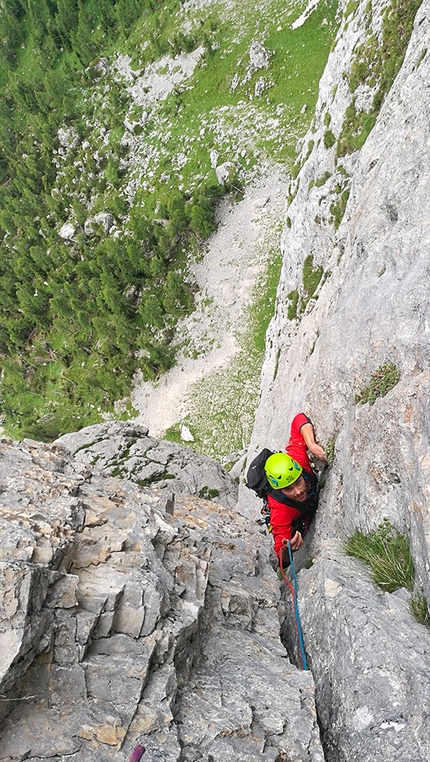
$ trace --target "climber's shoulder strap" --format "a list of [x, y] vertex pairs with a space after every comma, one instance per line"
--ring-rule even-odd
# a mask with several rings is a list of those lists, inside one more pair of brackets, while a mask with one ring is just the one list
[[251, 463], [247, 471], [246, 486], [250, 489], [254, 491], [259, 498], [265, 499], [270, 490], [270, 486], [268, 482], [264, 468], [266, 460], [274, 453], [265, 447], [254, 459]]

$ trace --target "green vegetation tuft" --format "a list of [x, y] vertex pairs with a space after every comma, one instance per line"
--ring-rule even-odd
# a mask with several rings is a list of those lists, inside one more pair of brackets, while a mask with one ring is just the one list
[[315, 181], [315, 186], [318, 187], [322, 187], [332, 175], [331, 172], [327, 171], [324, 174]]
[[347, 18], [354, 13], [359, 3], [358, 0], [349, 0], [345, 8], [344, 14], [345, 18]]
[[[147, 487], [165, 480], [170, 480], [175, 479], [175, 475], [165, 472], [161, 474], [156, 474], [146, 479], [139, 479], [135, 482], [142, 487]], [[118, 475], [121, 475], [121, 472], [119, 471]]]
[[205, 486], [199, 491], [198, 496], [201, 498], [210, 500], [214, 498], [219, 496], [219, 490]]
[[163, 439], [181, 444], [183, 443], [181, 437], [181, 431], [182, 423], [177, 423], [167, 429], [163, 434]]
[[307, 160], [312, 152], [313, 148], [314, 148], [315, 142], [314, 140], [309, 140], [308, 142], [307, 149], [306, 160]]
[[325, 148], [328, 149], [332, 147], [336, 142], [336, 138], [331, 130], [327, 129], [324, 133], [324, 137], [323, 140]]
[[332, 215], [332, 222], [335, 230], [337, 230], [343, 218], [346, 208], [347, 202], [349, 198], [350, 192], [350, 188], [345, 188], [340, 195], [337, 200], [330, 205], [330, 211]]
[[427, 600], [421, 589], [416, 587], [415, 571], [410, 549], [410, 543], [408, 538], [397, 531], [385, 517], [377, 529], [366, 534], [358, 530], [348, 538], [345, 544], [345, 551], [348, 555], [356, 557], [370, 567], [373, 581], [385, 592], [392, 593], [400, 588], [404, 588], [411, 592], [410, 607], [412, 615], [420, 624], [430, 627], [430, 615]]
[[369, 383], [360, 390], [354, 397], [355, 404], [363, 404], [368, 403], [371, 405], [379, 398], [384, 396], [400, 381], [400, 371], [394, 363], [386, 363], [378, 368], [371, 376]]
[[289, 320], [295, 320], [305, 309], [307, 304], [314, 294], [323, 276], [324, 271], [321, 265], [314, 269], [313, 264], [313, 255], [308, 255], [304, 260], [302, 272], [303, 285], [302, 294], [296, 289], [290, 292], [287, 296], [288, 303], [287, 314]]
[[345, 114], [345, 118], [337, 144], [336, 153], [339, 158], [360, 149], [364, 144], [376, 121], [377, 115], [375, 112], [368, 113], [364, 112], [356, 112], [355, 98], [347, 108]]
[[393, 528], [386, 518], [378, 527], [376, 531], [365, 534], [358, 530], [347, 540], [345, 547], [346, 553], [359, 559], [371, 567], [373, 581], [385, 591], [392, 593], [399, 588], [403, 587], [411, 591], [414, 586], [415, 572], [410, 550], [409, 540]]
[[288, 319], [291, 320], [295, 319], [297, 316], [298, 303], [299, 299], [299, 294], [298, 290], [293, 290], [286, 296], [289, 302], [287, 312]]
[[430, 628], [430, 614], [427, 599], [421, 591], [418, 591], [413, 594], [411, 601], [411, 610], [414, 617], [419, 623], [424, 625]]
[[309, 255], [304, 259], [303, 270], [303, 283], [305, 294], [304, 302], [306, 304], [315, 292], [321, 280], [323, 274], [323, 270], [322, 266], [319, 266], [314, 269], [313, 264], [313, 255]]
[[332, 437], [327, 442], [324, 449], [325, 449], [326, 457], [328, 465], [331, 466], [333, 465], [335, 457], [335, 439], [336, 438]]
[[292, 178], [292, 179], [296, 179], [302, 167], [302, 163], [298, 162], [297, 162], [291, 167], [290, 172], [290, 174]]
[[273, 374], [273, 381], [276, 379], [279, 367], [279, 362], [281, 351], [279, 347], [276, 352], [274, 369]]
[[342, 175], [344, 177], [348, 178], [349, 176], [349, 175], [346, 169], [340, 164], [338, 164], [336, 168], [336, 171]]

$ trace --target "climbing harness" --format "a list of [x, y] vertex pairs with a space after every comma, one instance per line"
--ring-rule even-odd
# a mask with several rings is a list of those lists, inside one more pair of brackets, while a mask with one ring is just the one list
[[286, 577], [284, 571], [282, 564], [282, 551], [279, 556], [279, 563], [283, 579], [289, 588], [291, 593], [294, 608], [296, 628], [298, 636], [301, 662], [303, 670], [308, 670], [306, 656], [304, 647], [302, 630], [298, 605], [298, 583], [293, 561], [293, 559], [290, 542], [288, 540], [288, 547], [290, 566], [293, 574], [294, 586], [292, 585]]
[[141, 759], [145, 751], [145, 749], [142, 745], [138, 745], [134, 750], [129, 760], [129, 762], [139, 762]]

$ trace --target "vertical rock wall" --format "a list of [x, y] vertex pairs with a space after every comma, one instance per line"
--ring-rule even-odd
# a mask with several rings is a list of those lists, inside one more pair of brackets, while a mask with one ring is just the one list
[[[304, 622], [305, 640], [317, 686], [318, 705], [328, 760], [411, 760], [423, 762], [430, 757], [428, 721], [430, 702], [428, 679], [430, 663], [430, 632], [412, 618], [408, 605], [409, 593], [384, 594], [370, 582], [364, 566], [343, 554], [343, 541], [354, 529], [373, 530], [385, 517], [401, 532], [410, 537], [417, 584], [430, 600], [429, 417], [430, 362], [429, 347], [430, 153], [430, 56], [428, 51], [430, 3], [424, 0], [418, 12], [404, 62], [362, 150], [337, 158], [337, 143], [351, 94], [347, 80], [360, 46], [369, 36], [369, 4], [363, 1], [345, 18], [322, 80], [315, 127], [303, 140], [303, 167], [293, 183], [282, 243], [284, 258], [276, 314], [269, 331], [267, 356], [262, 376], [262, 393], [247, 461], [263, 446], [281, 449], [286, 442], [290, 420], [301, 409], [313, 419], [320, 442], [335, 441], [335, 459], [324, 489], [312, 541], [305, 551], [314, 558], [313, 568], [300, 572], [300, 605]], [[355, 399], [377, 369], [390, 362], [401, 372], [398, 384], [373, 404], [356, 404]], [[310, 254], [314, 270], [321, 266], [324, 274], [312, 298], [306, 302], [302, 265]], [[372, 31], [377, 38], [381, 33], [384, 3], [372, 2]], [[259, 504], [242, 488], [239, 502], [240, 510], [253, 516]], [[351, 191], [340, 225], [333, 219], [343, 188]], [[298, 296], [297, 315], [292, 316], [294, 291]], [[372, 102], [363, 86], [357, 95]], [[329, 126], [335, 142], [325, 136]]]

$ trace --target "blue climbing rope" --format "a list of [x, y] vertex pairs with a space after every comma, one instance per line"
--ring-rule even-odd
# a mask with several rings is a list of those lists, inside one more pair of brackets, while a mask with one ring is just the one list
[[288, 548], [290, 563], [293, 575], [295, 596], [294, 594], [294, 604], [300, 650], [302, 659], [303, 669], [308, 670], [306, 656], [304, 647], [303, 636], [300, 617], [298, 605], [298, 582], [293, 561], [293, 558], [291, 549], [290, 542], [288, 542]]
[[289, 588], [291, 592], [295, 615], [296, 626], [298, 637], [301, 660], [303, 670], [308, 670], [306, 656], [304, 647], [303, 636], [298, 605], [298, 582], [294, 565], [290, 543], [288, 540], [288, 548], [290, 564], [293, 574], [294, 588], [286, 577], [282, 565], [282, 551], [279, 558], [282, 576]]

